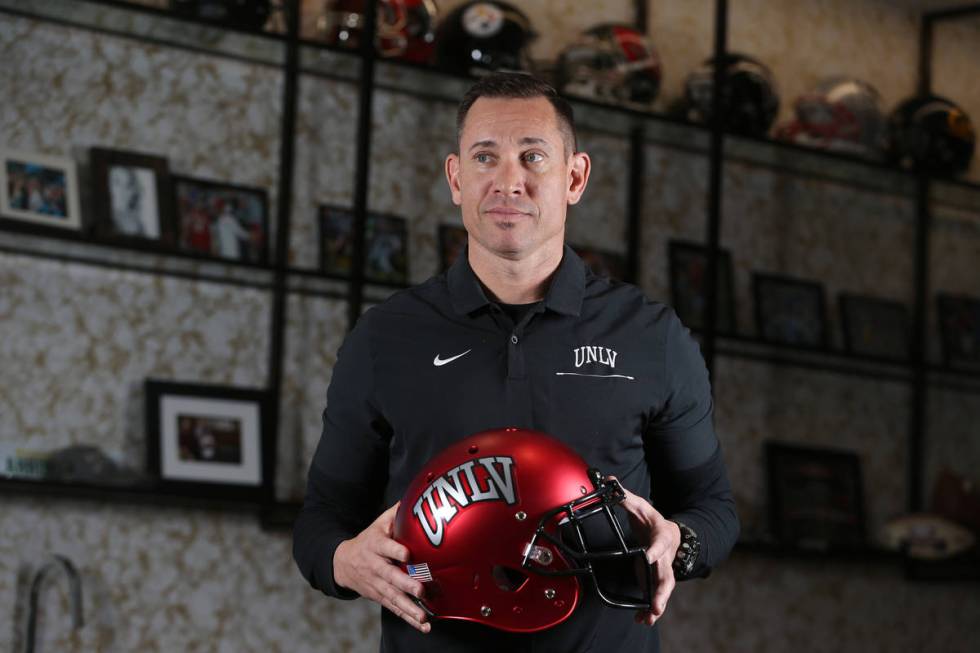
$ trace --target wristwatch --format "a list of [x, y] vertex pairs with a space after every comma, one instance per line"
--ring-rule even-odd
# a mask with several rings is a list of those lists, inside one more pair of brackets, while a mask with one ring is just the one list
[[695, 531], [681, 522], [675, 522], [679, 527], [681, 538], [681, 542], [672, 565], [675, 577], [679, 579], [689, 577], [694, 568], [696, 562], [700, 552], [700, 541]]

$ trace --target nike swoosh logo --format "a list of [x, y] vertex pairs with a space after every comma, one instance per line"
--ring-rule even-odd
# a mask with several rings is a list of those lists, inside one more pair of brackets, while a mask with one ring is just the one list
[[440, 356], [437, 354], [433, 361], [433, 366], [441, 366], [451, 362], [469, 353], [473, 349], [471, 349], [452, 357], [445, 359], [440, 359]]

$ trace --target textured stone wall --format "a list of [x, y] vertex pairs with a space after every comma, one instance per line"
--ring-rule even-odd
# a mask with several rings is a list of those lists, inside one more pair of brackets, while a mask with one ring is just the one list
[[[49, 551], [67, 554], [80, 566], [86, 589], [86, 629], [71, 633], [64, 586], [54, 581], [45, 589], [39, 651], [377, 651], [377, 610], [365, 602], [330, 602], [306, 586], [291, 561], [289, 535], [262, 532], [252, 515], [3, 496], [0, 510], [0, 649], [22, 645], [27, 577]], [[267, 290], [63, 262], [8, 252], [32, 241], [0, 230], [0, 440], [43, 450], [88, 441], [130, 465], [143, 461], [141, 386], [145, 377], [262, 386], [268, 371], [270, 295]], [[275, 67], [155, 45], [0, 13], [0, 146], [76, 157], [95, 144], [166, 155], [174, 172], [264, 187], [276, 207], [282, 79]], [[739, 553], [707, 581], [680, 586], [662, 623], [665, 648], [698, 651], [812, 651], [971, 650], [965, 635], [980, 616], [973, 585], [907, 583], [898, 566], [820, 563]], [[840, 345], [837, 292], [861, 292], [911, 302], [915, 206], [910, 191], [890, 176], [825, 169], [817, 178], [784, 171], [800, 162], [767, 161], [749, 153], [725, 164], [723, 245], [733, 252], [737, 324], [741, 333], [754, 334], [750, 273], [761, 270], [822, 280], [827, 293], [832, 343]], [[748, 538], [764, 531], [766, 506], [761, 444], [771, 438], [854, 449], [862, 458], [871, 531], [905, 507], [909, 389], [904, 385], [721, 357], [716, 370], [717, 424]], [[889, 106], [913, 91], [916, 27], [912, 10], [883, 1], [757, 2], [733, 2], [731, 43], [772, 65], [784, 97], [791, 98], [825, 74], [847, 72], [873, 80]], [[437, 271], [437, 226], [460, 223], [443, 180], [442, 158], [453, 146], [454, 106], [384, 90], [374, 100], [370, 208], [408, 219], [411, 282], [420, 283]], [[354, 83], [303, 75], [300, 84], [290, 263], [309, 269], [318, 265], [316, 206], [352, 202], [358, 88]], [[346, 324], [346, 305], [336, 300], [294, 294], [289, 298], [277, 492], [281, 498], [298, 498], [316, 441], [327, 385]], [[708, 165], [701, 142], [685, 143], [686, 133], [654, 127], [645, 150], [640, 284], [650, 297], [669, 301], [666, 255], [670, 238], [704, 239]], [[587, 120], [579, 139], [596, 167], [585, 197], [569, 214], [568, 241], [624, 253], [629, 143], [604, 126], [602, 113]], [[940, 205], [931, 244], [931, 289], [980, 295], [980, 211], [976, 194]], [[665, 61], [664, 103], [679, 94], [685, 73], [710, 53], [712, 20], [710, 0], [651, 1], [651, 33]], [[940, 389], [930, 394], [927, 485], [943, 465], [974, 476], [980, 453], [976, 394]], [[631, 1], [521, 3], [543, 34], [532, 51], [537, 59], [555, 55], [570, 35], [600, 20], [632, 20]], [[937, 45], [936, 89], [958, 100], [980, 121], [977, 24], [943, 27]], [[935, 315], [930, 311], [930, 343], [937, 343]], [[274, 62], [275, 52], [245, 49]]]

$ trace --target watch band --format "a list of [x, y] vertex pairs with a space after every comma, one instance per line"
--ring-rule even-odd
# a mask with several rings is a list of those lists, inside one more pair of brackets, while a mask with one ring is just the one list
[[700, 552], [700, 541], [695, 531], [681, 522], [675, 522], [679, 528], [681, 536], [681, 542], [674, 559], [672, 566], [676, 578], [686, 578], [691, 575]]

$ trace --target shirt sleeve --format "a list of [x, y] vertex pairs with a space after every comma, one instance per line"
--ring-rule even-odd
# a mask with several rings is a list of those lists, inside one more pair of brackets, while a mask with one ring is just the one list
[[651, 498], [654, 505], [666, 518], [684, 523], [699, 535], [701, 551], [691, 577], [706, 577], [712, 569], [727, 557], [738, 538], [740, 526], [722, 452], [713, 426], [713, 402], [708, 372], [697, 342], [671, 309], [666, 309], [663, 349], [664, 353], [664, 391], [657, 414], [653, 415], [645, 434], [646, 455], [651, 472]]
[[302, 574], [312, 586], [330, 596], [346, 599], [356, 598], [358, 594], [336, 584], [333, 575], [333, 555], [339, 543], [356, 535], [380, 515], [384, 489], [387, 484], [388, 452], [391, 429], [378, 408], [374, 396], [375, 386], [368, 314], [357, 322], [340, 347], [328, 389], [322, 434], [309, 469], [304, 503], [293, 528], [293, 556]]

